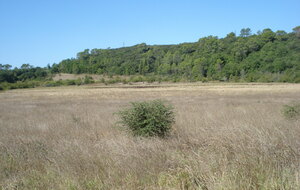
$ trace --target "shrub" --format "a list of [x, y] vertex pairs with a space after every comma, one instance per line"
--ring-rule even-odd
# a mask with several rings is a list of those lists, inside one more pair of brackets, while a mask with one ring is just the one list
[[204, 76], [202, 79], [202, 83], [206, 83], [210, 81], [206, 78]]
[[4, 82], [2, 82], [4, 83], [0, 83], [0, 90], [6, 90], [10, 89], [11, 84], [10, 86], [11, 83]]
[[83, 84], [87, 84], [94, 83], [94, 81], [92, 77], [90, 76], [85, 75], [87, 76], [84, 77]]
[[296, 104], [294, 105], [284, 105], [283, 110], [283, 114], [286, 118], [291, 119], [299, 118], [300, 116], [300, 104]]
[[63, 84], [66, 85], [76, 85], [76, 84], [75, 80], [68, 79], [64, 81]]
[[156, 77], [154, 76], [150, 76], [146, 78], [146, 80], [148, 83], [152, 83], [156, 81]]
[[109, 84], [114, 84], [119, 82], [117, 80], [112, 78], [112, 79], [107, 80], [105, 83], [106, 85]]
[[144, 77], [143, 77], [139, 75], [140, 76], [131, 76], [129, 80], [131, 82], [141, 82], [145, 81]]
[[152, 100], [154, 101], [134, 102], [131, 103], [131, 107], [120, 111], [118, 114], [121, 120], [120, 123], [124, 126], [128, 128], [135, 136], [141, 136], [148, 137], [153, 136], [164, 137], [168, 135], [171, 129], [171, 125], [175, 122], [173, 106], [161, 100]]
[[48, 81], [44, 83], [44, 86], [47, 87], [52, 87], [61, 86], [62, 85], [62, 81], [58, 80], [60, 81]]
[[79, 85], [83, 84], [82, 80], [80, 79], [82, 78], [78, 78], [75, 80], [75, 84], [79, 86]]
[[100, 82], [103, 83], [105, 83], [106, 82], [104, 78], [101, 78]]

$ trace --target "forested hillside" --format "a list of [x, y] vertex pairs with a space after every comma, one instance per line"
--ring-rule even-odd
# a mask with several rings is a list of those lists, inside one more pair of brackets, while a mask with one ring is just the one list
[[205, 37], [194, 43], [184, 43], [177, 45], [155, 45], [151, 46], [144, 43], [130, 47], [126, 47], [115, 49], [88, 49], [78, 53], [76, 59], [67, 59], [52, 67], [52, 72], [75, 73], [75, 74], [84, 73], [122, 75], [131, 75], [138, 74], [145, 75], [149, 74], [178, 76], [194, 80], [199, 80], [206, 78], [209, 80], [221, 80], [226, 81], [231, 79], [236, 80], [243, 79], [247, 81], [273, 81], [300, 82], [300, 27], [296, 27], [291, 34], [284, 31], [278, 31], [274, 32], [270, 29], [266, 29], [256, 34], [251, 34], [250, 28], [242, 29], [238, 37], [234, 33], [230, 33], [224, 38], [219, 39], [218, 37], [212, 36]]
[[239, 36], [234, 33], [229, 33], [225, 38], [220, 38], [213, 36], [204, 37], [193, 43], [184, 43], [176, 45], [148, 45], [144, 43], [133, 46], [114, 49], [87, 49], [77, 54], [77, 58], [67, 59], [46, 68], [33, 67], [25, 63], [21, 68], [11, 69], [11, 65], [7, 65], [0, 64], [0, 82], [14, 83], [20, 81], [51, 79], [51, 74], [59, 73], [88, 74], [119, 75], [138, 75], [167, 77], [178, 80], [182, 79], [192, 81], [206, 80], [257, 82], [300, 82], [300, 25], [290, 33], [280, 30], [275, 32], [269, 29], [265, 29], [252, 35], [250, 28], [241, 29]]

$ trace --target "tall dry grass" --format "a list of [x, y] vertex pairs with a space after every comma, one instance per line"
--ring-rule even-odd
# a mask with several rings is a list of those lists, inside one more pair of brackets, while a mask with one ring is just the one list
[[[151, 89], [125, 88], [96, 88], [86, 87], [46, 88], [8, 91], [0, 94], [0, 189], [188, 189], [283, 189], [300, 189], [300, 120], [288, 120], [281, 115], [282, 105], [300, 100], [300, 85], [215, 85], [196, 86], [183, 85]], [[125, 106], [131, 101], [156, 99], [159, 98], [166, 99], [176, 107], [176, 123], [171, 136], [166, 139], [132, 137], [116, 125], [117, 118], [113, 113]]]

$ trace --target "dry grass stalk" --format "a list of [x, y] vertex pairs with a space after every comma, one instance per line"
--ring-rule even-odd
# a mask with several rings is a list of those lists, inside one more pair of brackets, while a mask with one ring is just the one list
[[[158, 88], [93, 88], [91, 86], [77, 87], [44, 88], [8, 91], [0, 94], [0, 189], [217, 189], [300, 189], [300, 120], [285, 120], [280, 111], [283, 105], [300, 100], [300, 85], [285, 84], [271, 85], [249, 85], [245, 84], [233, 85], [210, 84], [200, 85], [181, 84]], [[115, 125], [116, 117], [112, 114], [132, 101], [156, 99], [166, 99], [176, 106], [176, 123], [172, 135], [166, 140], [155, 138], [138, 138], [130, 136]]]

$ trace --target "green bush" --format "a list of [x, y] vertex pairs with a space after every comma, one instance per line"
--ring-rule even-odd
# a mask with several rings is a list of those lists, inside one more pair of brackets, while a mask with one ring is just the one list
[[131, 82], [141, 82], [145, 81], [145, 78], [139, 75], [137, 76], [131, 76], [129, 80]]
[[300, 104], [296, 104], [294, 105], [284, 105], [283, 110], [283, 114], [286, 118], [291, 119], [295, 119], [300, 117]]
[[68, 79], [62, 82], [64, 83], [62, 84], [67, 85], [76, 85], [76, 84], [75, 80]]
[[86, 75], [83, 80], [83, 84], [87, 84], [94, 83], [94, 81], [92, 77], [90, 76], [88, 76]]
[[102, 83], [106, 83], [105, 79], [103, 78], [101, 78], [100, 82]]
[[61, 80], [57, 81], [46, 81], [44, 84], [45, 87], [52, 87], [61, 86], [62, 84]]
[[112, 79], [107, 80], [105, 83], [106, 84], [114, 84], [119, 82], [117, 80], [112, 78]]
[[131, 103], [131, 107], [120, 111], [118, 114], [121, 120], [120, 123], [124, 126], [128, 128], [135, 136], [141, 136], [148, 137], [153, 136], [164, 137], [168, 135], [170, 131], [172, 125], [175, 121], [173, 107], [172, 105], [165, 102], [161, 100], [152, 100], [154, 101], [134, 102]]
[[154, 76], [148, 76], [146, 79], [146, 80], [148, 83], [152, 83], [156, 81], [156, 77]]
[[83, 84], [82, 80], [80, 79], [82, 78], [78, 78], [75, 80], [75, 84], [78, 85], [78, 86]]

